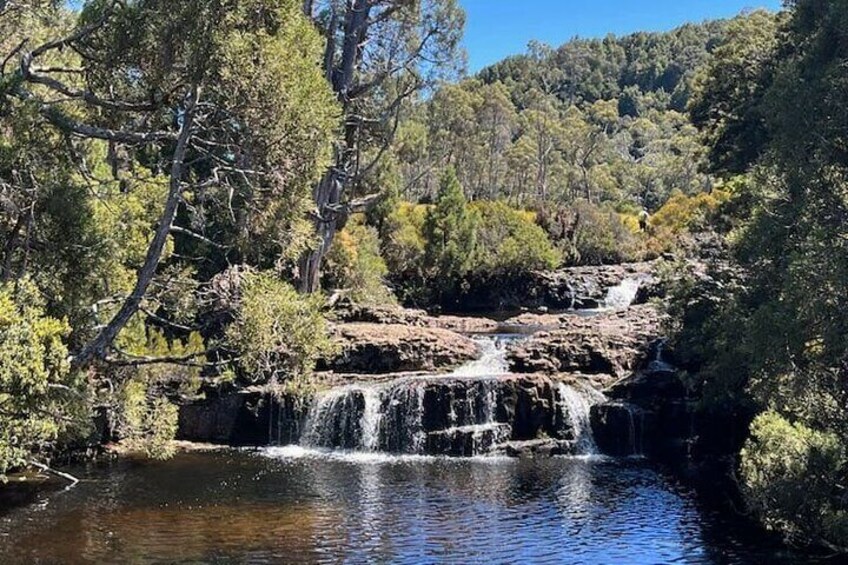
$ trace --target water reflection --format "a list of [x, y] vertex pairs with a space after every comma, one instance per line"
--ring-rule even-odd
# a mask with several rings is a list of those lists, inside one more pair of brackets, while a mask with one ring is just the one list
[[81, 561], [178, 562], [240, 561], [261, 562], [453, 562], [458, 563], [501, 562], [568, 563], [745, 562], [778, 561], [780, 556], [755, 540], [743, 543], [714, 516], [700, 510], [691, 494], [669, 482], [642, 462], [596, 458], [523, 461], [500, 459], [465, 460], [409, 457], [318, 455], [302, 450], [271, 449], [264, 452], [229, 452], [181, 455], [169, 463], [124, 464], [75, 470], [87, 478], [77, 489], [51, 497], [46, 505], [32, 505], [9, 512], [0, 522], [0, 563]]

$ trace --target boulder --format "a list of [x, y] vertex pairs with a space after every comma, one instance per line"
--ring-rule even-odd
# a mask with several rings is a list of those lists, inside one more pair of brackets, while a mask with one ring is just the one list
[[333, 339], [337, 346], [337, 353], [319, 363], [319, 368], [348, 373], [384, 373], [414, 371], [435, 371], [449, 369], [476, 358], [478, 351], [477, 345], [470, 339], [452, 331], [437, 328], [415, 327], [395, 324], [348, 323], [335, 325], [332, 330]]

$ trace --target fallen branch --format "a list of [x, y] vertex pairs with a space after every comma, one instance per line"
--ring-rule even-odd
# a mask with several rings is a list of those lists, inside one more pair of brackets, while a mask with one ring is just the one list
[[80, 482], [79, 479], [72, 475], [52, 468], [45, 464], [32, 460], [31, 459], [30, 465], [37, 468], [43, 472], [57, 476], [66, 480], [70, 483], [64, 490], [68, 490], [74, 487]]

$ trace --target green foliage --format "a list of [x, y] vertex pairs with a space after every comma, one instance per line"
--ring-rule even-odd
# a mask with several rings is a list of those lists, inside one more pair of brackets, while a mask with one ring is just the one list
[[715, 51], [708, 64], [704, 66], [695, 80], [694, 95], [689, 109], [694, 123], [705, 131], [705, 142], [710, 149], [711, 162], [715, 168], [741, 174], [760, 155], [769, 136], [764, 124], [764, 109], [761, 105], [778, 45], [778, 28], [782, 16], [761, 10], [731, 21], [721, 44]]
[[491, 202], [479, 201], [471, 204], [480, 219], [477, 236], [477, 257], [472, 270], [476, 274], [498, 277], [524, 273], [535, 270], [553, 269], [560, 265], [562, 258], [561, 254], [551, 242], [544, 230], [536, 222], [536, 214], [512, 208], [502, 201]]
[[437, 293], [441, 295], [456, 290], [462, 278], [470, 272], [476, 260], [478, 214], [469, 208], [461, 186], [453, 169], [447, 169], [442, 177], [440, 190], [435, 205], [428, 210], [423, 229], [425, 242], [424, 257], [426, 275], [432, 279]]
[[139, 371], [140, 374], [124, 383], [120, 396], [119, 423], [118, 431], [127, 450], [144, 453], [148, 457], [156, 459], [169, 459], [174, 453], [175, 449], [172, 441], [176, 435], [178, 424], [178, 408], [161, 395], [153, 393], [149, 384], [149, 377], [145, 371]]
[[320, 294], [310, 295], [299, 295], [291, 285], [280, 280], [272, 274], [248, 272], [243, 276], [238, 304], [233, 323], [227, 327], [225, 338], [227, 346], [236, 352], [240, 374], [250, 382], [282, 383], [288, 381], [306, 381], [311, 374], [318, 359], [330, 351], [332, 346], [327, 333], [326, 322], [321, 311], [324, 299]]
[[570, 206], [543, 210], [539, 215], [538, 221], [548, 236], [561, 251], [566, 263], [572, 265], [596, 265], [632, 261], [639, 258], [636, 237], [631, 228], [627, 226], [622, 216], [608, 205], [599, 206], [580, 199]]
[[326, 288], [344, 290], [355, 302], [363, 304], [385, 304], [394, 302], [394, 296], [385, 284], [385, 278], [388, 273], [388, 268], [380, 253], [380, 241], [376, 229], [365, 225], [358, 219], [348, 223], [346, 227], [336, 235], [332, 246], [325, 258], [324, 274], [323, 281]]
[[85, 380], [80, 376], [70, 372], [67, 350], [64, 341], [69, 331], [67, 323], [44, 315], [44, 305], [34, 284], [26, 278], [16, 284], [3, 284], [0, 288], [0, 479], [9, 469], [25, 465], [33, 451], [48, 447], [65, 432], [74, 432], [76, 428], [85, 428], [85, 420], [77, 420], [80, 404], [86, 393]]
[[726, 223], [730, 228], [728, 265], [715, 264], [712, 279], [695, 282], [673, 302], [680, 323], [678, 338], [682, 358], [690, 360], [709, 405], [730, 411], [743, 402], [764, 413], [755, 422], [749, 442], [742, 455], [747, 499], [766, 524], [780, 530], [795, 541], [823, 543], [846, 551], [846, 506], [843, 488], [848, 466], [844, 453], [848, 440], [848, 389], [845, 385], [848, 333], [841, 298], [848, 295], [848, 240], [845, 229], [848, 212], [848, 170], [843, 149], [848, 129], [844, 95], [848, 82], [844, 70], [848, 60], [848, 6], [843, 2], [796, 0], [787, 14], [776, 18], [760, 12], [739, 23], [704, 75], [692, 113], [710, 142], [712, 166], [728, 177], [747, 169], [746, 180], [729, 183], [738, 191], [719, 211], [739, 215]]
[[751, 428], [751, 436], [742, 451], [740, 467], [746, 498], [768, 527], [779, 531], [792, 541], [829, 540], [843, 544], [848, 538], [848, 509], [840, 499], [845, 495], [832, 479], [841, 475], [847, 462], [845, 444], [835, 434], [817, 431], [799, 423], [791, 423], [775, 412], [765, 412], [755, 419]]

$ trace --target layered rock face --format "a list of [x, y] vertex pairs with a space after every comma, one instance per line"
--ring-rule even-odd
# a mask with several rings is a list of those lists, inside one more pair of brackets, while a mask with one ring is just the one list
[[585, 373], [621, 378], [633, 372], [644, 362], [651, 343], [659, 337], [661, 318], [656, 308], [650, 305], [639, 305], [620, 311], [610, 311], [587, 317], [574, 315], [552, 316], [537, 316], [536, 320], [539, 325], [551, 326], [556, 324], [557, 329], [538, 333], [527, 340], [516, 345], [508, 354], [511, 369], [515, 372], [526, 373]]
[[576, 267], [560, 269], [555, 271], [536, 273], [527, 290], [528, 297], [527, 304], [541, 305], [554, 309], [588, 309], [597, 308], [603, 304], [608, 289], [617, 285], [628, 278], [642, 278], [649, 282], [655, 266], [652, 262], [590, 267]]
[[338, 354], [322, 362], [322, 368], [345, 373], [386, 373], [410, 371], [436, 371], [454, 367], [477, 356], [478, 348], [472, 340], [455, 332], [439, 328], [419, 327], [394, 324], [359, 323], [337, 324], [333, 329], [333, 339], [338, 345]]
[[549, 452], [568, 453], [585, 446], [578, 443], [583, 426], [588, 419], [588, 401], [582, 410], [568, 399], [589, 393], [542, 376], [504, 376], [488, 378], [437, 377], [401, 379], [383, 386], [364, 385], [336, 388], [319, 395], [306, 417], [300, 443], [310, 447], [415, 454], [469, 456], [517, 449], [515, 444], [545, 438], [545, 447]]

